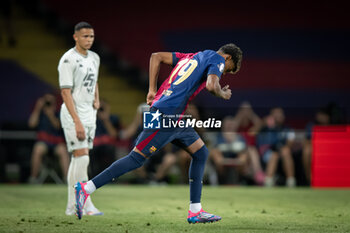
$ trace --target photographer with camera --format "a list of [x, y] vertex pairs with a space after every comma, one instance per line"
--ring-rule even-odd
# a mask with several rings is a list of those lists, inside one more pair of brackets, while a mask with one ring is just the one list
[[66, 181], [68, 167], [69, 165], [69, 158], [63, 136], [58, 116], [58, 112], [56, 112], [56, 100], [54, 95], [50, 94], [46, 94], [39, 98], [36, 103], [33, 111], [30, 116], [28, 123], [29, 127], [37, 130], [37, 140], [33, 148], [31, 159], [31, 175], [29, 179], [29, 183], [38, 183], [38, 177], [40, 170], [42, 162], [42, 156], [48, 153], [53, 153], [58, 156], [63, 178]]

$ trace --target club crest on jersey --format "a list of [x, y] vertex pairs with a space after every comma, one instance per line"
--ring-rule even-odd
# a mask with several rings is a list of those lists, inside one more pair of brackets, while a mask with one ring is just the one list
[[153, 146], [149, 149], [150, 153], [154, 153], [157, 149], [157, 148]]

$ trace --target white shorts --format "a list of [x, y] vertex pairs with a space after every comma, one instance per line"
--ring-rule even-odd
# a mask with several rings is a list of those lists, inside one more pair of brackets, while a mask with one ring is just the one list
[[68, 151], [71, 152], [75, 151], [74, 150], [86, 148], [92, 149], [93, 147], [93, 142], [95, 135], [96, 126], [84, 126], [85, 131], [86, 135], [85, 140], [81, 141], [77, 139], [75, 127], [69, 128], [63, 128], [64, 133]]

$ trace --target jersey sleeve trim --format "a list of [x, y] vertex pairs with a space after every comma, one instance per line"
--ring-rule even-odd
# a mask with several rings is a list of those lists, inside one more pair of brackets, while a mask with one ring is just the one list
[[76, 64], [75, 63], [73, 60], [73, 58], [66, 54], [61, 58], [58, 68], [59, 76], [59, 86], [73, 86], [73, 72], [74, 74]]
[[74, 86], [68, 85], [63, 85], [59, 87], [62, 89], [67, 88], [72, 88]]
[[211, 69], [208, 71], [208, 75], [209, 75], [213, 74], [218, 76], [220, 79], [222, 74], [219, 70]]

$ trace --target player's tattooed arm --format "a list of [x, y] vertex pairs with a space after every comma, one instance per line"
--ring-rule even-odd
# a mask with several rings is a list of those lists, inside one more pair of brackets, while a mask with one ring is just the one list
[[72, 95], [71, 94], [71, 89], [69, 88], [62, 88], [61, 90], [61, 94], [64, 102], [74, 122], [76, 131], [76, 135], [79, 140], [84, 140], [85, 138], [85, 130], [76, 111], [75, 106]]
[[153, 101], [157, 91], [157, 82], [161, 63], [172, 65], [173, 61], [172, 53], [168, 52], [158, 52], [152, 54], [150, 59], [149, 76], [149, 89], [147, 97], [147, 104], [151, 105]]
[[229, 85], [224, 86], [226, 87], [221, 88], [221, 86], [219, 82], [219, 78], [217, 75], [211, 74], [209, 74], [207, 80], [206, 85], [206, 89], [211, 93], [216, 96], [224, 99], [227, 100], [231, 98], [231, 90], [229, 89]]

